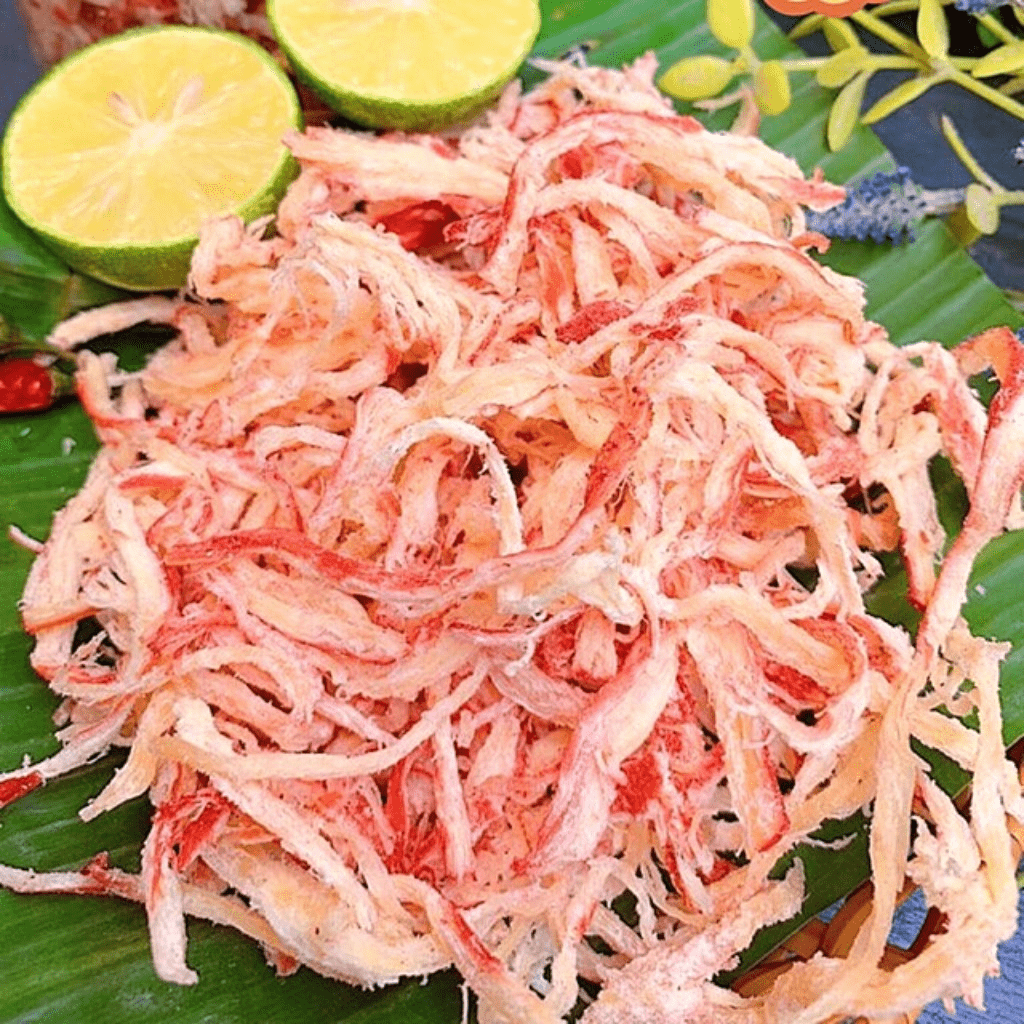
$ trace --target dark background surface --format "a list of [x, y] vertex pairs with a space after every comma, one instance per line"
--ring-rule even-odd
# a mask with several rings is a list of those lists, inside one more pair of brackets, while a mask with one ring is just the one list
[[[926, 188], [962, 187], [973, 180], [942, 136], [940, 120], [943, 113], [952, 119], [968, 149], [990, 175], [1008, 189], [1024, 189], [1024, 167], [1012, 155], [1024, 136], [1024, 122], [955, 85], [945, 84], [930, 88], [921, 98], [898, 110], [872, 127], [900, 165], [908, 166], [916, 183]], [[999, 287], [1024, 292], [1024, 205], [1002, 209], [999, 234], [977, 241], [970, 253]], [[979, 41], [973, 17], [950, 10], [951, 53], [961, 56], [979, 56], [985, 52]], [[869, 82], [863, 110], [910, 75], [905, 72], [884, 71], [876, 73]], [[799, 45], [815, 57], [831, 53], [820, 32], [799, 41]], [[896, 52], [861, 30], [861, 39], [871, 51]], [[799, 20], [768, 11], [784, 31], [789, 29]], [[913, 17], [907, 14], [898, 26], [906, 35], [915, 36]], [[1021, 26], [1007, 13], [1007, 23], [1021, 35]]]
[[0, 124], [5, 125], [14, 106], [18, 99], [38, 76], [39, 68], [29, 50], [23, 23], [13, 0], [0, 0]]

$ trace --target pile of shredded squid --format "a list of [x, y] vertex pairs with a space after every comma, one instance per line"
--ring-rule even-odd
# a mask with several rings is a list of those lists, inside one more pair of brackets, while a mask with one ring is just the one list
[[135, 27], [165, 23], [196, 24], [242, 32], [273, 49], [276, 43], [265, 14], [265, 0], [18, 0], [18, 6], [24, 19], [33, 53], [42, 64], [50, 65], [82, 47], [109, 35]]
[[[0, 803], [119, 746], [127, 761], [82, 813], [87, 820], [147, 792], [155, 810], [138, 877], [96, 860], [75, 873], [0, 869], [0, 883], [19, 890], [109, 893], [144, 902], [158, 975], [188, 985], [185, 914], [229, 924], [258, 940], [281, 972], [301, 964], [362, 987], [456, 966], [475, 993], [482, 1023], [551, 1024], [582, 1008], [585, 1024], [809, 1024], [848, 1017], [889, 1022], [939, 996], [981, 1002], [983, 975], [997, 971], [997, 944], [1015, 933], [1017, 892], [1008, 817], [1024, 820], [1019, 779], [1002, 746], [997, 676], [1006, 647], [972, 636], [960, 615], [973, 559], [990, 538], [1019, 523], [1024, 450], [1024, 345], [997, 327], [949, 352], [930, 342], [897, 349], [863, 314], [863, 287], [807, 255], [826, 240], [805, 231], [803, 208], [828, 208], [844, 194], [755, 139], [707, 132], [658, 96], [650, 56], [619, 72], [561, 64], [530, 94], [511, 88], [483, 121], [448, 139], [311, 129], [288, 140], [302, 167], [270, 231], [226, 217], [205, 227], [186, 292], [87, 312], [59, 327], [51, 340], [67, 348], [144, 319], [178, 329], [140, 373], [121, 372], [110, 354], [80, 353], [79, 393], [103, 444], [81, 492], [59, 513], [31, 571], [22, 606], [35, 668], [62, 697], [60, 754], [0, 777]], [[711, 983], [762, 926], [795, 915], [804, 897], [800, 863], [776, 881], [771, 867], [825, 822], [869, 809], [874, 902], [849, 956], [796, 962], [765, 994], [746, 998]], [[891, 971], [879, 967], [897, 896], [909, 876], [946, 923], [915, 958]], [[882, 575], [877, 552], [899, 549], [922, 621], [916, 637], [867, 613], [863, 595]], [[953, 466], [971, 499], [965, 525], [947, 551], [928, 472], [937, 455]], [[910, 745], [914, 740], [943, 752], [974, 774], [969, 814], [962, 816]], [[1001, 386], [987, 411], [966, 381], [989, 367]]]

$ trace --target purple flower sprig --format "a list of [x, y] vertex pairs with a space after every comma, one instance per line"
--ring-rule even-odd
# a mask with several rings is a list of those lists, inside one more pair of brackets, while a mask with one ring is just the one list
[[914, 240], [919, 225], [927, 216], [945, 214], [955, 209], [964, 199], [964, 189], [925, 189], [913, 181], [907, 168], [901, 167], [893, 172], [879, 172], [849, 188], [844, 202], [822, 212], [807, 211], [807, 228], [835, 239], [899, 243]]
[[962, 12], [978, 15], [987, 14], [999, 8], [1010, 4], [1012, 0], [954, 0], [954, 5], [956, 9]]
[[[899, 243], [913, 240], [920, 224], [928, 216], [951, 214], [947, 222], [955, 237], [965, 246], [971, 245], [983, 235], [994, 235], [999, 229], [1001, 209], [1005, 206], [1024, 205], [1024, 190], [1009, 190], [988, 174], [967, 147], [950, 118], [944, 114], [940, 120], [943, 136], [974, 181], [965, 187], [932, 190], [924, 188], [913, 181], [907, 168], [901, 167], [893, 172], [880, 172], [849, 187], [845, 201], [822, 212], [806, 211], [807, 228], [835, 239]], [[1014, 155], [1024, 161], [1024, 142], [1024, 138]]]

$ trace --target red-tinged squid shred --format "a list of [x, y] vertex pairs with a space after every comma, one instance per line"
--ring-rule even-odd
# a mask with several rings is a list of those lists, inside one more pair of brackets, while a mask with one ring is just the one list
[[266, 18], [264, 0], [19, 0], [19, 6], [26, 21], [34, 54], [43, 64], [52, 64], [78, 49], [103, 37], [136, 27], [158, 23], [175, 23], [198, 24], [244, 32], [267, 44], [273, 43], [273, 36]]
[[[972, 997], [1016, 919], [1005, 814], [1022, 815], [1021, 793], [1003, 759], [995, 691], [1002, 648], [971, 636], [958, 616], [972, 559], [985, 541], [1020, 520], [1022, 347], [1009, 330], [992, 329], [951, 354], [928, 342], [898, 350], [863, 315], [863, 286], [814, 262], [802, 206], [828, 206], [842, 193], [755, 139], [709, 133], [658, 97], [649, 56], [620, 72], [562, 63], [530, 94], [512, 87], [484, 120], [446, 139], [312, 129], [290, 142], [304, 169], [280, 208], [275, 234], [226, 218], [205, 226], [185, 294], [81, 315], [53, 335], [66, 348], [133, 318], [170, 322], [179, 332], [138, 374], [121, 374], [110, 356], [80, 355], [79, 391], [104, 445], [82, 490], [59, 515], [28, 580], [21, 612], [36, 641], [33, 664], [64, 699], [61, 754], [0, 777], [0, 801], [10, 801], [115, 744], [131, 746], [127, 764], [83, 813], [89, 818], [147, 791], [156, 811], [139, 881], [106, 888], [146, 904], [159, 974], [189, 984], [183, 914], [225, 921], [258, 938], [280, 970], [298, 964], [367, 987], [456, 965], [476, 992], [481, 1022], [553, 1022], [582, 1007], [587, 1024], [880, 1020], [941, 995]], [[771, 868], [823, 824], [873, 804], [874, 918], [852, 957], [797, 965], [764, 995], [742, 1000], [710, 983], [758, 929], [799, 909], [800, 868], [773, 882]], [[896, 894], [909, 871], [955, 927], [932, 941], [924, 968], [877, 968]], [[880, 551], [900, 551], [924, 622], [921, 640], [866, 613], [863, 595], [881, 577]], [[916, 735], [985, 777], [969, 824], [957, 816], [909, 745]], [[948, 554], [928, 471], [940, 455], [962, 476], [973, 506], [964, 537]], [[31, 877], [2, 868], [0, 882], [19, 888], [104, 889], [98, 873]], [[1002, 385], [989, 415], [966, 380], [989, 365]], [[914, 794], [926, 791], [935, 825], [910, 832]], [[947, 712], [978, 714], [980, 732], [964, 729]], [[632, 926], [614, 912], [621, 897], [635, 907]]]

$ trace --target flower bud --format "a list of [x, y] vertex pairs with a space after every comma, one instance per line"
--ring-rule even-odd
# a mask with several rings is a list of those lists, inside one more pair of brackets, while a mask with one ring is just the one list
[[705, 55], [684, 58], [669, 67], [661, 77], [658, 84], [663, 91], [678, 99], [690, 101], [704, 99], [717, 95], [725, 89], [736, 73], [733, 63], [720, 57]]

